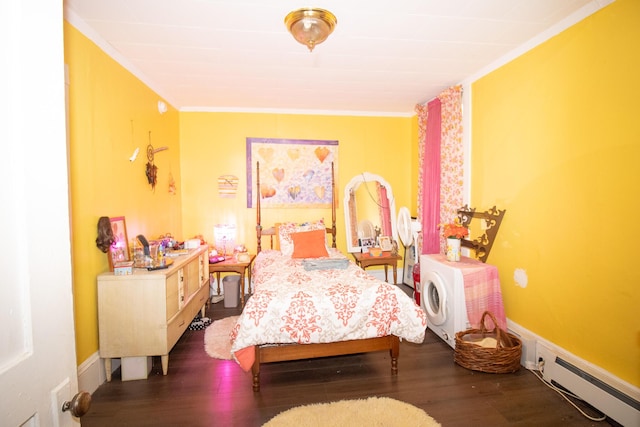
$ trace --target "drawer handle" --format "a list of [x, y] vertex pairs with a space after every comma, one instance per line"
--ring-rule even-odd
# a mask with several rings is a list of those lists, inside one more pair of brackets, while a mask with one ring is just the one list
[[184, 325], [185, 321], [184, 318], [181, 323], [178, 325], [179, 327], [183, 325]]

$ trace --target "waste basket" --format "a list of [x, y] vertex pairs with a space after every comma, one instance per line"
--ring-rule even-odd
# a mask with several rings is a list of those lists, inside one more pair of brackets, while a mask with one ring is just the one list
[[239, 302], [240, 275], [226, 275], [222, 280], [224, 296], [224, 308], [234, 308], [238, 306]]

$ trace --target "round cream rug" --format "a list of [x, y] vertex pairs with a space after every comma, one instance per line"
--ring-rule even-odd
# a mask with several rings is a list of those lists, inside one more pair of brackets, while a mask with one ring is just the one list
[[301, 406], [290, 409], [279, 414], [263, 425], [263, 427], [350, 427], [354, 426], [381, 427], [436, 427], [441, 425], [421, 409], [401, 401], [385, 397], [372, 397], [367, 399], [351, 400], [344, 400], [336, 402]]

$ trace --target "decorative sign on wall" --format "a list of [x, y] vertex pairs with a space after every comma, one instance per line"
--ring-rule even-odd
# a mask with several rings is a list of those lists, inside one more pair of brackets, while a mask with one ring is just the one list
[[261, 208], [331, 208], [332, 198], [331, 165], [334, 164], [334, 170], [338, 171], [338, 140], [302, 140], [284, 139], [246, 138], [247, 164], [247, 206], [251, 209], [255, 204], [256, 182], [256, 162], [260, 162]]
[[218, 188], [219, 196], [223, 198], [234, 198], [236, 194], [239, 180], [237, 176], [231, 175], [221, 175], [218, 179]]

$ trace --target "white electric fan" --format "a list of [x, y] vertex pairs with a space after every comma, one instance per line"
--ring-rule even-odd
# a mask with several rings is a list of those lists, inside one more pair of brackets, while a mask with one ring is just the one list
[[405, 249], [405, 254], [403, 270], [403, 283], [413, 287], [413, 268], [417, 261], [417, 248], [418, 234], [421, 230], [421, 224], [416, 220], [412, 220], [409, 209], [405, 207], [401, 207], [399, 210], [397, 220], [397, 230], [398, 236]]

